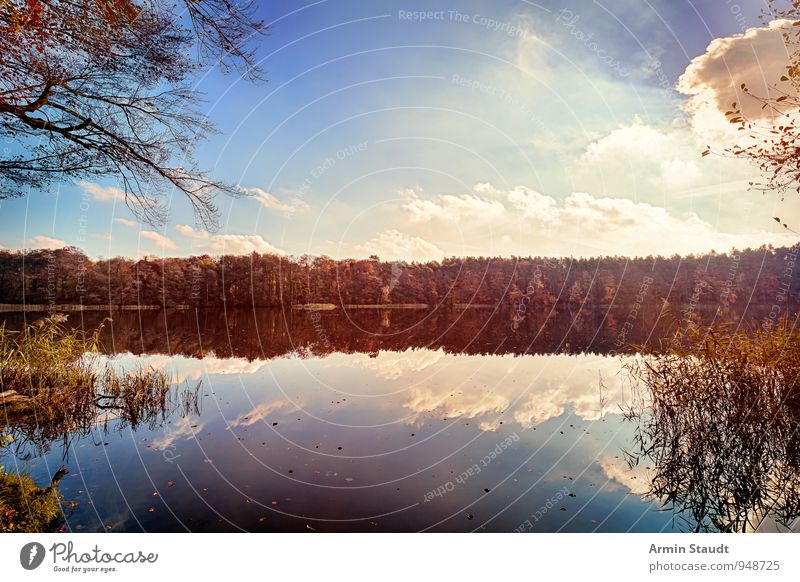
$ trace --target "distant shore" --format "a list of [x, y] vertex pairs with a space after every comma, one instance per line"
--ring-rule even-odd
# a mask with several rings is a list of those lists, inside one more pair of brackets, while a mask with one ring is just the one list
[[[169, 305], [165, 307], [161, 305], [144, 305], [128, 304], [124, 305], [108, 304], [58, 304], [54, 305], [40, 304], [16, 304], [0, 303], [0, 313], [21, 312], [40, 312], [44, 313], [104, 311], [128, 311], [183, 310], [198, 309], [205, 310], [222, 309], [222, 306]], [[351, 310], [427, 310], [435, 307], [444, 308], [448, 305], [433, 306], [421, 303], [355, 304], [312, 303], [308, 304], [294, 304], [289, 307], [296, 311], [331, 311], [340, 309]], [[610, 303], [575, 305], [562, 302], [553, 304], [532, 304], [534, 309], [555, 309], [559, 310], [576, 309], [618, 309], [629, 308], [625, 303]], [[448, 306], [457, 309], [487, 309], [504, 308], [513, 309], [515, 305], [505, 304], [453, 303]], [[704, 302], [695, 304], [681, 303], [671, 304], [676, 308], [686, 307], [710, 309], [718, 307], [717, 303]], [[256, 309], [281, 309], [281, 306], [265, 306], [255, 305]], [[751, 305], [767, 305], [760, 303], [754, 303]]]
[[88, 304], [84, 305], [78, 304], [57, 304], [53, 305], [43, 304], [0, 304], [0, 312], [70, 312], [93, 311], [125, 311], [148, 310], [157, 310], [162, 309], [162, 306], [156, 305], [128, 305], [98, 304], [94, 305]]

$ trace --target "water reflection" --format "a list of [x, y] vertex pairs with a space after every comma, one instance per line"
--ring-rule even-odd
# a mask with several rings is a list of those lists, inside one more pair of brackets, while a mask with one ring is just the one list
[[[630, 470], [623, 453], [635, 440], [634, 425], [623, 420], [622, 412], [631, 406], [631, 387], [619, 367], [626, 357], [614, 353], [619, 332], [611, 313], [557, 313], [534, 315], [515, 331], [507, 313], [476, 309], [453, 313], [394, 311], [304, 313], [258, 310], [237, 312], [152, 312], [116, 314], [104, 340], [110, 363], [121, 368], [148, 366], [164, 370], [179, 382], [202, 382], [198, 410], [167, 411], [160, 422], [134, 424], [111, 416], [85, 433], [75, 432], [72, 444], [25, 460], [20, 449], [17, 466], [43, 477], [61, 455], [78, 476], [65, 478], [61, 488], [66, 498], [77, 503], [66, 523], [69, 530], [189, 531], [670, 531], [679, 526], [648, 492], [653, 469], [645, 463]], [[645, 314], [627, 339], [640, 342], [661, 333], [656, 314]], [[102, 314], [84, 313], [82, 323], [89, 329]]]
[[143, 426], [152, 429], [162, 426], [172, 417], [200, 413], [199, 385], [191, 386], [177, 383], [172, 385], [143, 387], [137, 390], [127, 388], [108, 395], [98, 392], [82, 395], [72, 401], [68, 409], [59, 414], [39, 408], [35, 403], [25, 406], [4, 407], [4, 426], [1, 433], [13, 439], [13, 445], [8, 448], [25, 461], [35, 455], [47, 453], [56, 442], [66, 459], [71, 444], [83, 438], [104, 437], [111, 431], [136, 430]]
[[[72, 323], [93, 330], [108, 316], [114, 321], [104, 328], [103, 343], [108, 353], [171, 354], [204, 357], [211, 353], [220, 358], [268, 359], [290, 355], [323, 355], [335, 353], [375, 353], [381, 350], [403, 352], [411, 348], [423, 348], [461, 354], [609, 354], [621, 349], [621, 344], [642, 343], [660, 334], [670, 327], [662, 321], [662, 311], [643, 309], [629, 331], [626, 311], [581, 309], [532, 311], [514, 326], [514, 311], [509, 309], [420, 310], [414, 309], [363, 309], [310, 312], [274, 309], [182, 310], [102, 312], [86, 312], [70, 315]], [[6, 325], [12, 329], [22, 327], [24, 320], [23, 314], [5, 314]]]
[[685, 528], [697, 531], [754, 531], [769, 523], [778, 530], [797, 528], [800, 509], [800, 402], [796, 383], [800, 370], [800, 356], [797, 342], [784, 326], [765, 332], [757, 329], [754, 333], [696, 332], [677, 350], [650, 353], [629, 365], [635, 377], [642, 378], [628, 416], [636, 426], [630, 458], [631, 465], [650, 464], [652, 469], [640, 492], [654, 497], [674, 512]]

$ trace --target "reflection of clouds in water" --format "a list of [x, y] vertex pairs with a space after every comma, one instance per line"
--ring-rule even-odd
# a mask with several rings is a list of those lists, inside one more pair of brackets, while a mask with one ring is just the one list
[[184, 417], [176, 421], [171, 431], [155, 439], [151, 443], [151, 449], [161, 451], [168, 449], [176, 442], [183, 439], [193, 438], [195, 435], [203, 430], [203, 423], [196, 418]]
[[[422, 380], [420, 384], [410, 389], [408, 400], [402, 404], [414, 413], [411, 422], [415, 422], [427, 414], [480, 419], [478, 426], [483, 430], [496, 430], [496, 415], [512, 407], [511, 417], [523, 427], [527, 428], [559, 416], [569, 409], [585, 420], [598, 420], [601, 416], [600, 375], [605, 383], [603, 414], [618, 412], [623, 400], [623, 389], [619, 358], [600, 356], [543, 355], [527, 358], [508, 356], [475, 359], [469, 356], [444, 355], [435, 362], [441, 373]], [[491, 419], [481, 417], [493, 415]]]
[[[608, 356], [555, 354], [518, 357], [513, 355], [480, 357], [447, 353], [443, 350], [411, 349], [402, 352], [381, 351], [373, 355], [361, 353], [308, 360], [307, 366], [360, 368], [362, 375], [371, 372], [383, 380], [392, 382], [402, 378], [408, 387], [395, 404], [409, 411], [406, 422], [413, 424], [432, 416], [474, 419], [480, 430], [497, 431], [500, 413], [505, 412], [508, 420], [528, 428], [558, 417], [570, 410], [586, 421], [598, 420], [602, 415], [618, 413], [623, 402], [624, 375], [620, 374], [621, 358]], [[268, 364], [266, 360], [249, 361], [243, 358], [219, 358], [211, 353], [203, 359], [160, 354], [145, 356], [122, 354], [111, 360], [118, 367], [150, 366], [171, 373], [175, 381], [198, 380], [205, 374], [214, 375], [255, 374]], [[249, 426], [282, 408], [295, 410], [299, 404], [284, 400], [270, 400], [238, 415], [229, 426]], [[601, 413], [600, 376], [605, 386]]]
[[140, 356], [129, 353], [124, 353], [109, 359], [114, 366], [123, 369], [130, 369], [137, 366], [150, 367], [172, 374], [173, 381], [178, 383], [188, 380], [199, 380], [203, 374], [213, 375], [254, 374], [267, 364], [267, 360], [256, 360], [250, 361], [244, 358], [219, 358], [212, 353], [200, 359], [178, 355], [170, 356], [165, 354], [147, 355]]
[[508, 407], [510, 401], [506, 397], [484, 391], [466, 392], [447, 392], [443, 394], [439, 391], [433, 390], [427, 387], [414, 387], [409, 392], [409, 400], [403, 405], [415, 414], [407, 420], [411, 422], [417, 422], [424, 415], [434, 413], [448, 417], [476, 418], [491, 413], [500, 413]]
[[[599, 420], [603, 414], [619, 412], [619, 407], [623, 402], [623, 390], [622, 379], [619, 373], [621, 363], [619, 358], [600, 356], [583, 356], [552, 355], [540, 357], [537, 361], [542, 361], [543, 367], [534, 376], [533, 385], [524, 402], [514, 413], [515, 420], [525, 427], [530, 427], [561, 415], [569, 408], [573, 409], [576, 415], [587, 421]], [[601, 404], [600, 377], [605, 387], [602, 394], [606, 401]]]
[[240, 413], [236, 418], [228, 423], [228, 429], [242, 426], [247, 427], [266, 419], [267, 415], [278, 410], [291, 406], [292, 411], [298, 409], [294, 404], [283, 400], [274, 401], [261, 403], [251, 410]]
[[598, 462], [605, 476], [611, 481], [634, 494], [644, 496], [648, 491], [650, 483], [647, 469], [640, 465], [630, 468], [624, 460], [607, 455], [599, 457]]
[[378, 352], [377, 356], [371, 357], [367, 354], [360, 353], [349, 355], [346, 361], [347, 365], [357, 365], [376, 372], [381, 377], [388, 380], [396, 380], [408, 372], [419, 372], [439, 362], [445, 355], [444, 350], [440, 349], [435, 351], [423, 349], [410, 349], [403, 352], [394, 352], [384, 351]]

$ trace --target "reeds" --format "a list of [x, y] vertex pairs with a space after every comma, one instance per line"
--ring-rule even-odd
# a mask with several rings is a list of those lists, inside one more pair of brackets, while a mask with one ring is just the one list
[[650, 493], [694, 530], [745, 531], [756, 529], [763, 518], [770, 517], [788, 526], [800, 513], [800, 335], [785, 318], [770, 328], [757, 327], [746, 330], [722, 325], [705, 328], [697, 326], [679, 327], [671, 340], [655, 348], [642, 348], [642, 357], [626, 365], [634, 380], [636, 398], [627, 413], [628, 419], [637, 421], [635, 449], [628, 454], [632, 465], [646, 457], [652, 466]]
[[[185, 414], [198, 409], [199, 384], [192, 389], [176, 386], [165, 372], [148, 367], [118, 372], [110, 363], [101, 361], [99, 336], [102, 326], [90, 334], [67, 328], [67, 316], [55, 315], [40, 320], [16, 334], [0, 327], [0, 406], [4, 427], [0, 434], [0, 444], [4, 450], [19, 453], [32, 445], [36, 451], [46, 451], [54, 440], [63, 440], [65, 457], [71, 440], [86, 435], [99, 425], [106, 432], [112, 423], [118, 429], [146, 424], [152, 427], [164, 421], [168, 415], [179, 409]], [[26, 475], [4, 473], [0, 465], [0, 531], [34, 532], [52, 530], [62, 518], [61, 497], [56, 487], [67, 469], [59, 470], [48, 487], [40, 488]]]
[[66, 315], [54, 315], [40, 320], [17, 333], [0, 328], [0, 393], [5, 395], [5, 402], [0, 397], [0, 412], [4, 412], [6, 428], [19, 442], [32, 442], [39, 448], [46, 448], [49, 442], [62, 437], [67, 445], [70, 438], [87, 434], [99, 421], [106, 429], [113, 420], [119, 429], [128, 425], [134, 428], [143, 423], [154, 426], [179, 407], [186, 413], [198, 407], [199, 384], [193, 389], [178, 387], [164, 371], [142, 367], [120, 372], [101, 358], [99, 337], [102, 326], [89, 334], [68, 328]]

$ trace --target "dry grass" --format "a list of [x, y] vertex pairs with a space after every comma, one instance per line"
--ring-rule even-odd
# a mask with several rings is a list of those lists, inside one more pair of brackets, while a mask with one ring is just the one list
[[[0, 411], [5, 425], [0, 440], [3, 450], [25, 451], [31, 446], [37, 451], [47, 451], [54, 440], [63, 440], [65, 455], [72, 439], [83, 437], [99, 425], [106, 431], [112, 424], [118, 429], [146, 424], [152, 427], [162, 423], [168, 415], [179, 409], [185, 414], [191, 411], [198, 412], [199, 384], [192, 389], [176, 386], [165, 372], [151, 368], [142, 368], [121, 372], [101, 360], [99, 337], [102, 327], [89, 334], [68, 328], [66, 316], [57, 315], [42, 319], [19, 332], [10, 332], [0, 327]], [[47, 531], [61, 515], [60, 499], [57, 487], [61, 474], [47, 488], [41, 489], [27, 476], [4, 473], [0, 464], [0, 531]]]
[[99, 336], [102, 326], [90, 334], [68, 328], [66, 316], [56, 315], [40, 320], [16, 334], [0, 328], [0, 392], [14, 393], [3, 407], [6, 423], [38, 444], [45, 443], [56, 438], [80, 435], [90, 430], [102, 412], [102, 421], [119, 420], [121, 425], [137, 426], [142, 423], [154, 425], [179, 406], [189, 409], [197, 406], [197, 390], [183, 390], [173, 384], [170, 377], [162, 371], [151, 368], [140, 368], [120, 373], [107, 363], [101, 363]]
[[49, 486], [44, 488], [39, 488], [29, 476], [8, 474], [0, 472], [0, 532], [7, 533], [19, 532], [24, 533], [46, 532], [54, 530], [62, 521], [62, 498], [57, 488], [60, 481], [66, 471], [62, 468], [57, 472]]
[[644, 348], [642, 358], [626, 365], [634, 380], [636, 398], [626, 417], [637, 422], [636, 447], [629, 455], [631, 465], [646, 459], [653, 466], [650, 493], [694, 530], [747, 531], [755, 529], [764, 517], [769, 516], [788, 526], [800, 513], [800, 334], [784, 319], [771, 329], [753, 328], [745, 330], [719, 325], [709, 330], [697, 327], [679, 328], [672, 340], [656, 348]]

